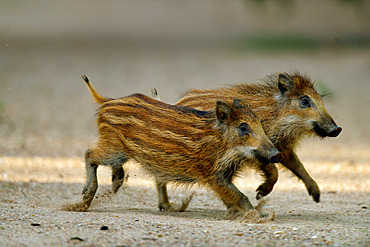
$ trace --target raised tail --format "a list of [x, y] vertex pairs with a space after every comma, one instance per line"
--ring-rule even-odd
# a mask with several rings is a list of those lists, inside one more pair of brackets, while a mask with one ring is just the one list
[[97, 103], [102, 104], [112, 99], [109, 98], [106, 98], [97, 93], [97, 92], [91, 83], [89, 79], [86, 75], [82, 75], [82, 78], [85, 82], [91, 94]]
[[161, 101], [159, 95], [159, 94], [156, 88], [152, 88], [151, 90], [151, 94], [154, 99]]

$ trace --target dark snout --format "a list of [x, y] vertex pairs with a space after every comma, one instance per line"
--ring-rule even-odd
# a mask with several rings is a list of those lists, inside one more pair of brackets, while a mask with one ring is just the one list
[[281, 156], [282, 156], [280, 152], [278, 152], [276, 153], [269, 158], [270, 163], [279, 163], [281, 160]]
[[343, 128], [339, 127], [334, 123], [330, 124], [329, 126], [325, 128], [320, 124], [316, 122], [315, 122], [313, 126], [314, 131], [321, 137], [336, 137], [341, 133], [342, 129]]
[[270, 163], [278, 163], [282, 160], [281, 159], [282, 154], [275, 149], [269, 152], [263, 152], [256, 150], [254, 153], [256, 159], [261, 162], [265, 164]]
[[337, 127], [335, 128], [329, 132], [328, 136], [331, 137], [336, 137], [341, 133], [342, 129], [341, 127]]

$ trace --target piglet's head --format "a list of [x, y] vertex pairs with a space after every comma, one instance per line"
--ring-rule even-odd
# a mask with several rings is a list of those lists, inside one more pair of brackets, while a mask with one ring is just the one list
[[225, 101], [217, 100], [216, 112], [218, 124], [223, 130], [223, 138], [228, 144], [232, 153], [234, 158], [243, 159], [257, 160], [264, 163], [279, 163], [281, 159], [281, 155], [266, 135], [259, 119], [250, 108], [247, 102], [243, 100], [236, 99], [231, 103]]
[[[283, 116], [287, 123], [304, 132], [313, 133], [321, 137], [337, 137], [343, 129], [337, 125], [326, 109], [321, 96], [315, 89], [310, 79], [297, 73], [293, 74], [281, 73], [278, 76], [278, 84], [279, 94], [276, 98], [282, 102], [284, 107]], [[292, 129], [293, 133], [294, 129]]]

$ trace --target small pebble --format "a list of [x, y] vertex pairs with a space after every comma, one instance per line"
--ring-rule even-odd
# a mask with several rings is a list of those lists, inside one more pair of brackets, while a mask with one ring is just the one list
[[71, 237], [70, 240], [77, 240], [83, 242], [81, 241], [85, 241], [85, 240], [79, 237]]
[[40, 226], [40, 224], [38, 223], [31, 223], [31, 226]]
[[108, 230], [108, 226], [103, 226], [99, 229], [102, 230]]

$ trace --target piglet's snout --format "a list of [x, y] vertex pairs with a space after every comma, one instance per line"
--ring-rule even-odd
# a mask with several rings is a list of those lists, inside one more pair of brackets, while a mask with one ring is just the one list
[[270, 163], [279, 163], [281, 161], [281, 157], [282, 157], [281, 153], [277, 151], [276, 153], [272, 154], [269, 158]]
[[329, 137], [336, 137], [341, 133], [342, 129], [341, 127], [336, 126], [335, 128], [331, 130], [328, 134]]

